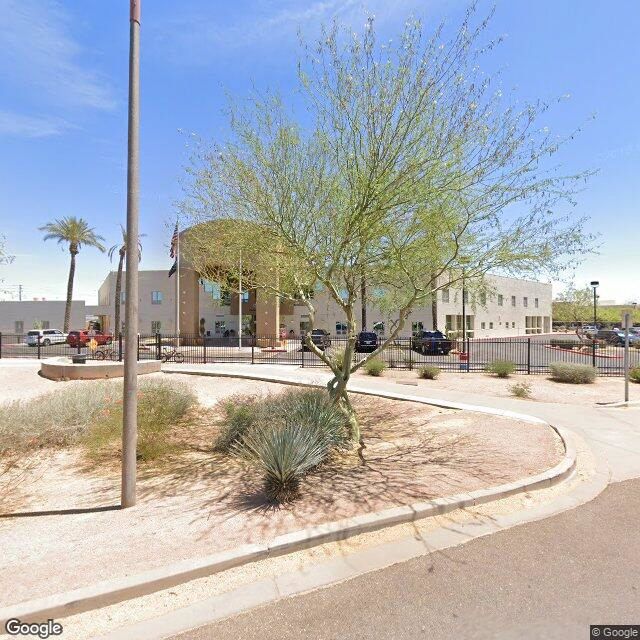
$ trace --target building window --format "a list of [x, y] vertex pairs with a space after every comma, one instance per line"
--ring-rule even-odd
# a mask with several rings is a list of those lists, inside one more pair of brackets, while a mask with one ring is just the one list
[[41, 324], [42, 331], [43, 330], [49, 330], [50, 328], [50, 322], [47, 320], [42, 320], [40, 324]]
[[161, 329], [161, 322], [159, 321], [151, 321], [151, 331], [153, 334], [160, 333]]
[[15, 326], [15, 333], [18, 334], [22, 334], [24, 331], [24, 321], [22, 320], [18, 320], [20, 321], [15, 321], [14, 328]]
[[539, 298], [535, 298], [534, 300], [534, 304], [535, 308], [539, 308]]
[[485, 292], [481, 292], [480, 295], [480, 303], [482, 306], [486, 306], [487, 297]]
[[226, 321], [216, 321], [215, 324], [215, 333], [218, 334], [223, 334], [226, 330]]
[[490, 322], [489, 325], [489, 329], [493, 329], [494, 328], [493, 323], [494, 322]]
[[249, 291], [243, 291], [242, 294], [242, 302], [244, 303], [249, 301]]
[[515, 307], [516, 305], [516, 296], [511, 296], [511, 303], [512, 307]]
[[528, 307], [528, 297], [524, 297], [523, 300], [523, 305], [525, 308]]
[[152, 291], [151, 296], [152, 305], [153, 304], [162, 304], [163, 300], [163, 293], [160, 291]]
[[504, 299], [502, 294], [498, 294], [497, 299], [498, 306], [503, 306], [503, 303]]
[[525, 316], [525, 334], [535, 334], [542, 333], [542, 326], [543, 324], [541, 316]]
[[336, 335], [346, 335], [347, 333], [347, 324], [343, 322], [336, 322], [335, 327]]
[[450, 299], [450, 293], [449, 288], [446, 288], [442, 290], [442, 302], [445, 303], [449, 303]]
[[485, 329], [485, 322], [481, 322], [481, 329]]
[[419, 333], [419, 332], [423, 331], [423, 323], [420, 321], [416, 322], [412, 322], [412, 333], [415, 334]]
[[516, 324], [514, 320], [512, 323], [512, 328], [515, 328]]
[[120, 294], [120, 303], [123, 304], [125, 303], [126, 299], [126, 293], [125, 291], [121, 291]]

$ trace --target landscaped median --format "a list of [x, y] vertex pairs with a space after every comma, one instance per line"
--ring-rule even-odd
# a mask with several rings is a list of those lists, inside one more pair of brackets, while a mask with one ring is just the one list
[[[354, 396], [366, 445], [362, 458], [350, 452], [337, 453], [301, 481], [300, 494], [291, 504], [275, 506], [261, 498], [261, 481], [241, 462], [213, 450], [214, 435], [219, 433], [221, 402], [246, 393], [281, 394], [284, 385], [248, 380], [179, 376], [197, 396], [202, 412], [196, 429], [189, 426], [195, 414], [174, 429], [192, 444], [186, 448], [170, 448], [170, 457], [164, 464], [142, 462], [138, 507], [123, 510], [0, 519], [0, 540], [5, 550], [1, 617], [28, 620], [58, 618], [101, 607], [244, 564], [500, 498], [557, 483], [572, 473], [576, 453], [569, 438], [535, 417], [481, 407], [435, 406], [424, 398], [395, 392], [386, 398]], [[106, 454], [86, 460], [101, 460], [99, 468], [82, 461], [82, 451], [72, 447], [50, 452], [43, 484], [36, 481], [22, 511], [50, 508], [104, 506], [113, 503], [117, 493], [117, 468]], [[48, 489], [38, 498], [37, 489]]]

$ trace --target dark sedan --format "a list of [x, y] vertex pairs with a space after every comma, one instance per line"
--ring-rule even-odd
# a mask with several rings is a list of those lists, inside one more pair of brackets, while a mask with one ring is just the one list
[[446, 355], [452, 350], [452, 343], [441, 332], [437, 331], [422, 331], [414, 335], [412, 339], [412, 349], [423, 354], [441, 354]]
[[365, 331], [360, 331], [356, 337], [355, 350], [358, 353], [372, 352], [379, 347], [379, 337], [375, 332]]

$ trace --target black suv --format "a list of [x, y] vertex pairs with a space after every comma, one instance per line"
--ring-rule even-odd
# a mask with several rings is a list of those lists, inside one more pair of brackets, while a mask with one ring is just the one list
[[411, 345], [412, 349], [423, 354], [441, 354], [446, 355], [452, 350], [452, 343], [439, 330], [434, 331], [423, 331], [419, 332], [413, 336]]
[[360, 331], [356, 337], [355, 350], [357, 353], [372, 352], [379, 347], [379, 337], [375, 332], [365, 331]]

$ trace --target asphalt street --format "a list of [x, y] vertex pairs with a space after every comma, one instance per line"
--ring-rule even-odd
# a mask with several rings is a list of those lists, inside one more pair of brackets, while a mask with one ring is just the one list
[[464, 545], [402, 563], [327, 588], [276, 602], [177, 636], [175, 640], [286, 640], [477, 639], [589, 639], [589, 624], [640, 624], [640, 479], [611, 484], [598, 498], [582, 506], [549, 518], [476, 539]]

